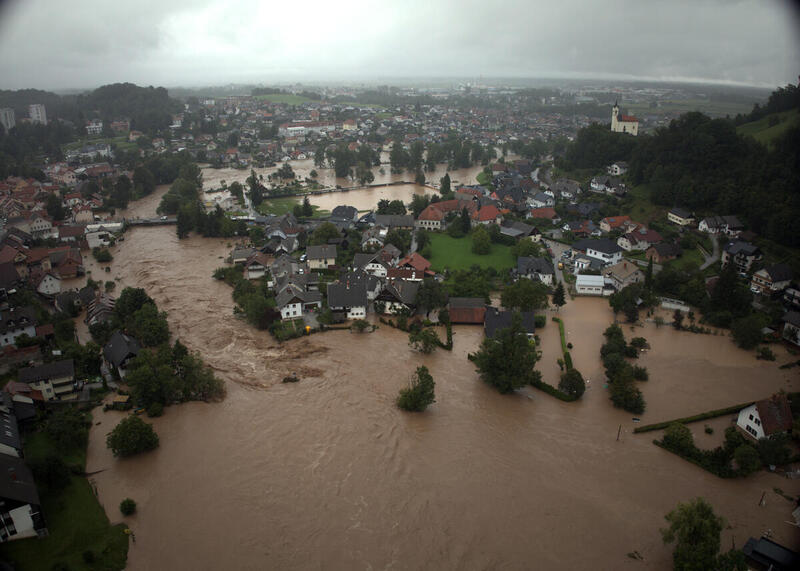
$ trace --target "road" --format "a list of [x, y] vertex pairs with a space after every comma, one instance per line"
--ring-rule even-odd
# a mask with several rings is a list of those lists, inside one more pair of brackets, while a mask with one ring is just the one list
[[705, 257], [705, 262], [700, 266], [700, 270], [703, 270], [715, 263], [719, 260], [720, 256], [720, 249], [718, 239], [714, 236], [710, 236], [713, 247], [713, 253], [709, 258], [708, 254], [702, 246], [698, 246]]
[[548, 249], [549, 247], [553, 253], [552, 258], [556, 280], [556, 281], [564, 283], [564, 279], [562, 271], [558, 267], [558, 263], [561, 259], [563, 253], [571, 248], [570, 246], [554, 241], [543, 238], [542, 241]]

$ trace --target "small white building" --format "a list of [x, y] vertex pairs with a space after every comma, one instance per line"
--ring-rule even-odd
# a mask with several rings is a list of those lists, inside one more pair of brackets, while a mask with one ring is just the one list
[[606, 279], [602, 276], [580, 274], [576, 278], [576, 293], [579, 295], [588, 295], [599, 296], [610, 295], [612, 290], [606, 288]]
[[774, 394], [771, 398], [759, 401], [741, 410], [737, 419], [737, 426], [752, 438], [757, 440], [774, 434], [791, 430], [793, 421], [788, 399], [785, 393]]

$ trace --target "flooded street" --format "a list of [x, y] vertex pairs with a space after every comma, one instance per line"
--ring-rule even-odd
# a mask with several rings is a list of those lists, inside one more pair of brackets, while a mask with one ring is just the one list
[[[134, 228], [115, 249], [109, 280], [118, 278], [117, 293], [125, 286], [144, 287], [167, 314], [173, 335], [202, 356], [227, 383], [227, 398], [217, 404], [191, 403], [167, 408], [164, 417], [152, 419], [162, 444], [158, 450], [129, 460], [114, 460], [103, 441], [122, 413], [95, 411], [86, 470], [94, 474], [100, 499], [113, 523], [121, 519], [117, 506], [125, 496], [136, 500], [139, 513], [128, 520], [137, 537], [129, 552], [129, 569], [671, 569], [671, 548], [661, 544], [662, 517], [679, 502], [703, 495], [732, 526], [723, 532], [724, 548], [771, 529], [776, 540], [796, 549], [800, 544], [797, 530], [785, 524], [792, 505], [771, 490], [776, 486], [791, 495], [800, 494], [800, 483], [763, 472], [745, 480], [722, 480], [651, 444], [658, 432], [633, 436], [631, 415], [613, 407], [604, 388], [599, 352], [603, 331], [614, 320], [606, 299], [573, 299], [562, 309], [575, 365], [591, 382], [581, 402], [567, 404], [529, 388], [515, 395], [500, 395], [480, 381], [466, 355], [476, 350], [483, 336], [481, 327], [456, 326], [453, 351], [423, 356], [408, 349], [407, 334], [384, 326], [371, 335], [334, 331], [280, 344], [234, 317], [230, 288], [210, 277], [231, 249], [229, 240], [194, 237], [178, 242], [173, 227]], [[652, 379], [641, 385], [648, 407], [641, 420], [648, 423], [764, 397], [781, 388], [798, 390], [797, 375], [777, 368], [787, 357], [781, 349], [777, 364], [757, 361], [725, 337], [689, 334], [648, 325], [634, 333], [646, 337], [654, 348], [641, 359]], [[418, 365], [428, 366], [436, 382], [436, 402], [425, 414], [404, 414], [394, 407], [394, 398]], [[544, 356], [539, 365], [546, 381], [557, 384], [560, 349], [557, 325], [550, 320], [541, 334]], [[153, 195], [130, 207], [128, 216], [147, 216], [158, 202]], [[302, 379], [294, 385], [279, 382], [291, 371]], [[636, 549], [645, 561], [625, 557]], [[762, 492], [767, 492], [766, 506], [757, 506]]]
[[[339, 205], [350, 205], [362, 210], [373, 209], [381, 199], [410, 201], [413, 194], [433, 193], [432, 189], [417, 184], [405, 184], [388, 187], [380, 187], [309, 196], [310, 203], [324, 210], [330, 210]], [[317, 180], [321, 185], [329, 187], [350, 187], [358, 184], [351, 179], [336, 178], [333, 168], [315, 168], [313, 158], [289, 162], [300, 181], [310, 176], [310, 172], [315, 169], [318, 174]], [[249, 169], [242, 170], [230, 168], [214, 169], [207, 167], [202, 169], [205, 189], [219, 188], [223, 180], [229, 185], [234, 181], [244, 184], [250, 173]], [[414, 181], [414, 172], [406, 172], [399, 174], [391, 174], [389, 164], [373, 168], [375, 179], [372, 184], [385, 184], [395, 182]], [[484, 169], [479, 165], [465, 169], [456, 169], [449, 172], [453, 184], [476, 184], [476, 176]], [[424, 173], [428, 184], [438, 185], [440, 179], [447, 171], [446, 164], [439, 164], [434, 171]], [[254, 169], [258, 175], [266, 176], [278, 170], [279, 166], [262, 169]], [[382, 167], [384, 174], [379, 173]]]

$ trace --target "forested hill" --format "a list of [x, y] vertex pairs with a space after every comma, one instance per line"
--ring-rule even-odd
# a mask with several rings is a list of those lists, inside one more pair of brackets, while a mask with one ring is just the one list
[[103, 86], [86, 94], [60, 96], [54, 93], [39, 90], [29, 89], [14, 91], [0, 90], [0, 107], [10, 107], [14, 109], [18, 118], [27, 117], [29, 104], [41, 103], [46, 106], [48, 120], [59, 118], [75, 123], [78, 128], [82, 128], [84, 121], [93, 118], [98, 118], [108, 121], [121, 118], [131, 119], [131, 128], [150, 133], [166, 128], [170, 125], [173, 114], [181, 110], [181, 104], [178, 100], [170, 98], [166, 89], [162, 87], [142, 87], [129, 83], [120, 83]]
[[[594, 169], [599, 171], [612, 161], [627, 160], [630, 164], [627, 181], [634, 186], [641, 185], [649, 189], [651, 201], [659, 205], [685, 207], [700, 216], [715, 214], [734, 214], [746, 221], [750, 229], [764, 237], [791, 247], [800, 247], [800, 123], [788, 128], [767, 147], [750, 137], [737, 133], [735, 122], [730, 119], [712, 119], [700, 113], [693, 112], [685, 114], [651, 134], [634, 137], [610, 132], [607, 125], [593, 125], [579, 131], [575, 141], [568, 146], [564, 158], [557, 164], [567, 169]], [[797, 87], [791, 86], [777, 90], [764, 108], [786, 111], [792, 104], [800, 108]], [[758, 116], [762, 107], [757, 107], [752, 115]]]

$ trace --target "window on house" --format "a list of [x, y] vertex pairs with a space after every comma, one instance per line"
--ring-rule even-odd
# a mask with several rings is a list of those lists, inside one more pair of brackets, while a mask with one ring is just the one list
[[755, 424], [758, 426], [762, 425], [761, 424], [760, 419], [755, 419]]
[[749, 415], [749, 420], [751, 420], [751, 422], [754, 418], [752, 414]]

